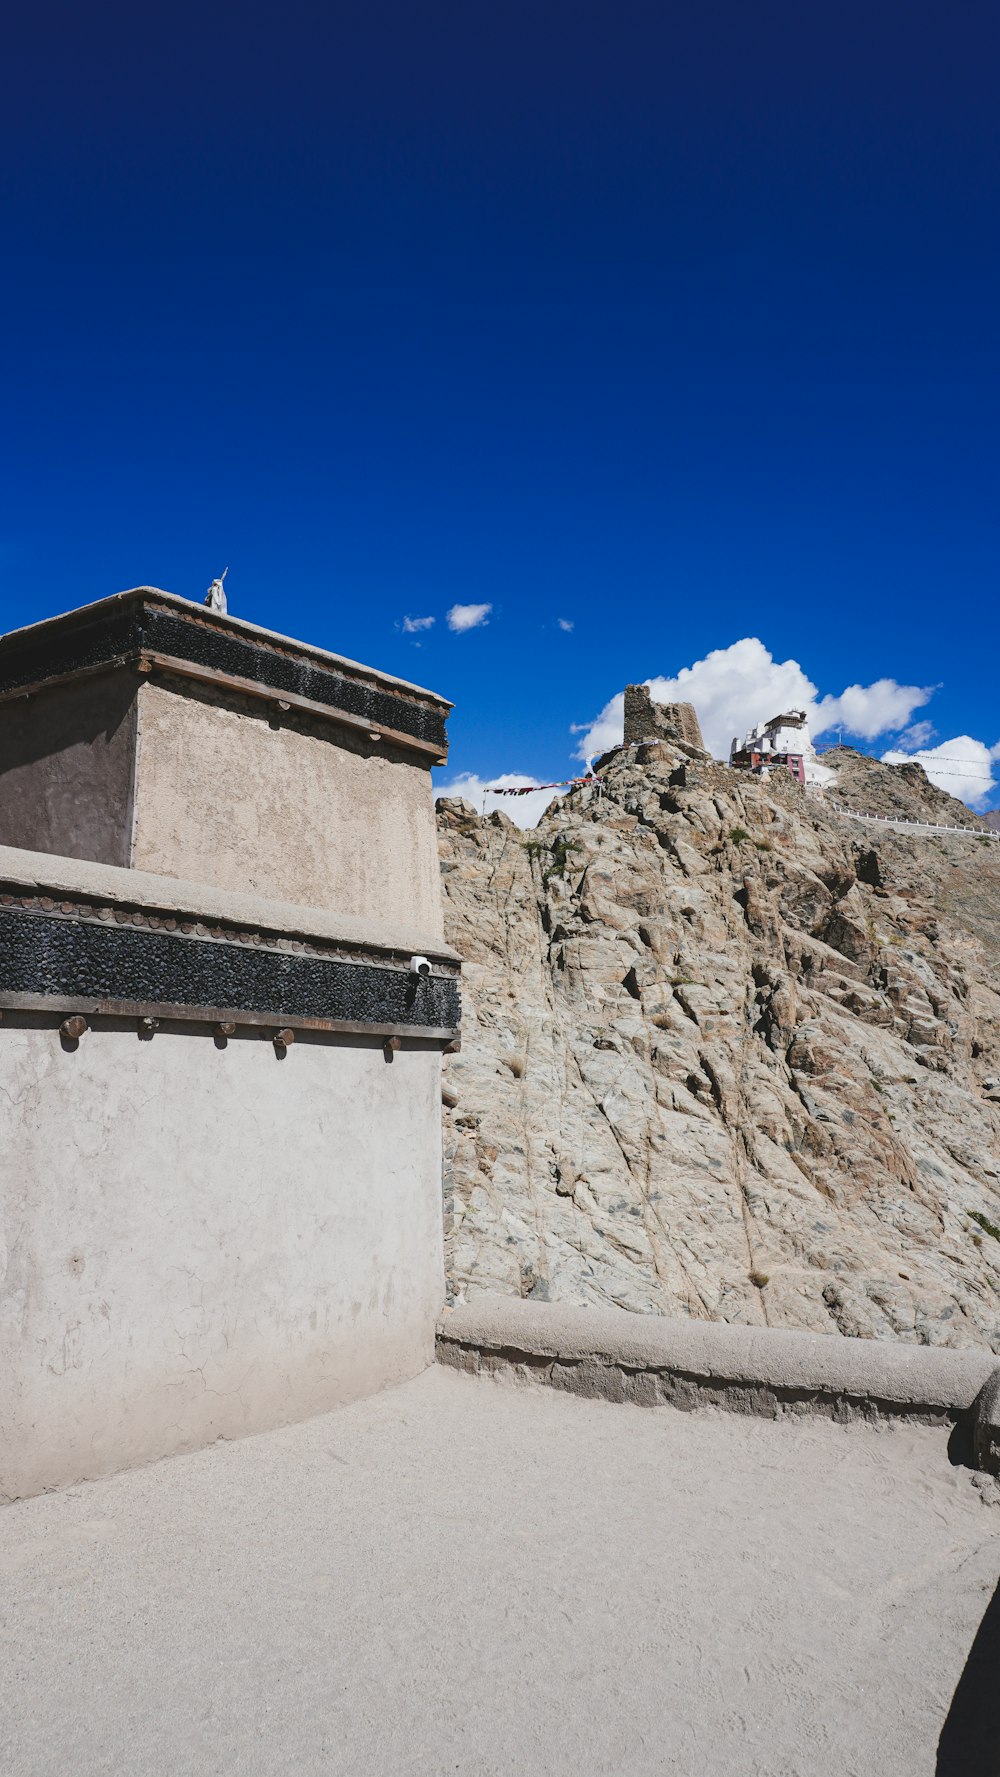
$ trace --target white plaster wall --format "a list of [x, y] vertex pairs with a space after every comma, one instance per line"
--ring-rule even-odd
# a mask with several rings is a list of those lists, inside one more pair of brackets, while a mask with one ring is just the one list
[[440, 1059], [437, 1052], [401, 1049], [387, 1065], [381, 1047], [298, 1041], [280, 1062], [267, 1040], [234, 1040], [220, 1050], [209, 1036], [161, 1031], [149, 1042], [126, 1030], [93, 1030], [68, 1054], [55, 1030], [0, 1028], [0, 1496], [18, 1496], [308, 1416], [419, 1372], [432, 1358], [434, 1324], [443, 1298], [440, 1186]]
[[155, 684], [145, 684], [139, 692], [138, 736], [131, 863], [134, 868], [255, 893], [375, 921], [410, 921], [440, 941], [444, 931], [430, 769], [413, 761], [339, 744], [331, 727], [322, 736], [279, 724]]

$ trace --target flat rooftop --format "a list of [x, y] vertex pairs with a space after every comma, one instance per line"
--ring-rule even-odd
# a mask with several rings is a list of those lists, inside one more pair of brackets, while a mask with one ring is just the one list
[[986, 1777], [996, 1747], [1000, 1513], [997, 1483], [949, 1465], [942, 1431], [917, 1425], [841, 1426], [819, 1419], [755, 1420], [713, 1411], [648, 1411], [434, 1369], [408, 1384], [316, 1420], [0, 1509], [1, 1768], [15, 1775], [123, 1772], [151, 1777], [268, 1773], [488, 1777], [501, 1773], [789, 1777]]
[[279, 644], [285, 650], [304, 655], [353, 675], [368, 677], [383, 685], [409, 692], [449, 710], [454, 706], [439, 694], [341, 655], [248, 621], [231, 612], [219, 613], [199, 602], [159, 588], [140, 586], [124, 590], [88, 604], [57, 613], [16, 630], [0, 634], [0, 657], [38, 643], [46, 642], [61, 630], [75, 628], [111, 617], [115, 612], [152, 601], [156, 604], [170, 606], [181, 616], [221, 632], [237, 632], [266, 644]]

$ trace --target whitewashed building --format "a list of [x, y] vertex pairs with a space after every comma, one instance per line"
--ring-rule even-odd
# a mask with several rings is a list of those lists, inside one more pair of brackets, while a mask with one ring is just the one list
[[742, 740], [735, 736], [731, 744], [729, 764], [735, 769], [747, 771], [759, 776], [767, 776], [773, 771], [787, 772], [801, 784], [813, 783], [820, 784], [830, 781], [833, 774], [818, 762], [810, 734], [806, 711], [792, 710], [777, 715], [749, 730]]

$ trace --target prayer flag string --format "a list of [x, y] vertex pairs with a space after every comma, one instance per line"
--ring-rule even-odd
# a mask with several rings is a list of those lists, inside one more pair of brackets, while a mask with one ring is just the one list
[[522, 786], [484, 786], [484, 794], [518, 796], [522, 796], [541, 790], [599, 783], [599, 779], [592, 775], [542, 784], [530, 784]]

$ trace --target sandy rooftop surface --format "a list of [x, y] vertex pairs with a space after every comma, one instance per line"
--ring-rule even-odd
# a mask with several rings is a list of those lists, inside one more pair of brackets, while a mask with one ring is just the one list
[[607, 1405], [433, 1369], [412, 1383], [318, 1420], [0, 1509], [1, 1770], [21, 1774], [308, 1774], [679, 1773], [686, 1777], [916, 1777], [935, 1772], [974, 1777], [1000, 1770], [1000, 1647], [987, 1648], [1000, 1566], [1000, 1510], [967, 1471], [948, 1466], [943, 1434], [923, 1428], [874, 1430]]

